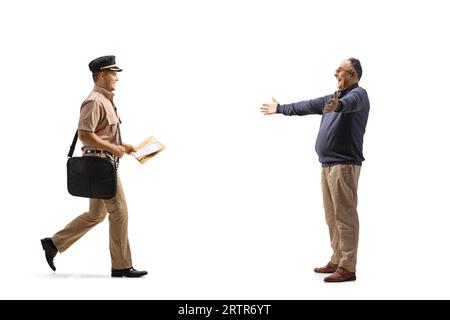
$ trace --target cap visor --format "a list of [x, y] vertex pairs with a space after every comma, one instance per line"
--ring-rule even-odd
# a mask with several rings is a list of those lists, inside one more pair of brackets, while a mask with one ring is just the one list
[[114, 64], [115, 65], [111, 65], [105, 66], [100, 68], [100, 70], [109, 70], [119, 72], [124, 71], [116, 65]]

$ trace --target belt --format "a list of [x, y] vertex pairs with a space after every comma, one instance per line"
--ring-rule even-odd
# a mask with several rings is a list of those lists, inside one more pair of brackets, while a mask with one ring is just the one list
[[103, 150], [97, 150], [87, 149], [89, 150], [84, 150], [84, 154], [103, 154], [110, 157], [115, 160], [118, 161], [118, 158], [111, 153], [111, 152]]

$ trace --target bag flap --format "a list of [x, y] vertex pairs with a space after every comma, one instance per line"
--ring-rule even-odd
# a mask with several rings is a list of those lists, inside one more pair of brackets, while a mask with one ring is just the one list
[[115, 173], [116, 169], [115, 163], [113, 160], [105, 158], [89, 156], [82, 157], [73, 157], [68, 159], [67, 164], [67, 169], [70, 174], [74, 174], [88, 177], [97, 178], [106, 178]]

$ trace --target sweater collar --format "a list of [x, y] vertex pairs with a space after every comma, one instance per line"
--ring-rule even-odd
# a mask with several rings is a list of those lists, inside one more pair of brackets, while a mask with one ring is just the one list
[[355, 88], [359, 87], [359, 85], [360, 84], [356, 83], [343, 90], [339, 92], [339, 97], [342, 97], [343, 96]]

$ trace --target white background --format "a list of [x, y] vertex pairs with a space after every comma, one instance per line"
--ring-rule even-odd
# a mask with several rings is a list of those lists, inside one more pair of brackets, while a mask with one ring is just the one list
[[[449, 22], [444, 1], [205, 1], [16, 1], [0, 3], [1, 120], [0, 133], [1, 145], [0, 298], [151, 299], [382, 299], [449, 298], [449, 235], [448, 168], [448, 76], [450, 72], [448, 38]], [[129, 208], [129, 232], [135, 268], [149, 270], [149, 276], [139, 279], [111, 279], [107, 220], [95, 228], [63, 254], [56, 256], [57, 273], [50, 272], [38, 239], [52, 235], [87, 208], [87, 200], [69, 196], [66, 190], [65, 160], [78, 120], [79, 106], [93, 86], [87, 64], [95, 57], [113, 53], [122, 68], [115, 97], [123, 122], [123, 140], [135, 145], [153, 133], [168, 149], [143, 166], [130, 157], [122, 159], [120, 170]], [[361, 60], [364, 71], [360, 85], [370, 93], [371, 109], [364, 146], [366, 160], [362, 169], [359, 192], [360, 248], [356, 283], [326, 284], [311, 269], [327, 262], [331, 253], [321, 200], [320, 166], [313, 148], [321, 117], [262, 116], [259, 111], [260, 104], [274, 96], [283, 104], [330, 94], [337, 88], [333, 72], [343, 59], [353, 56]]]

